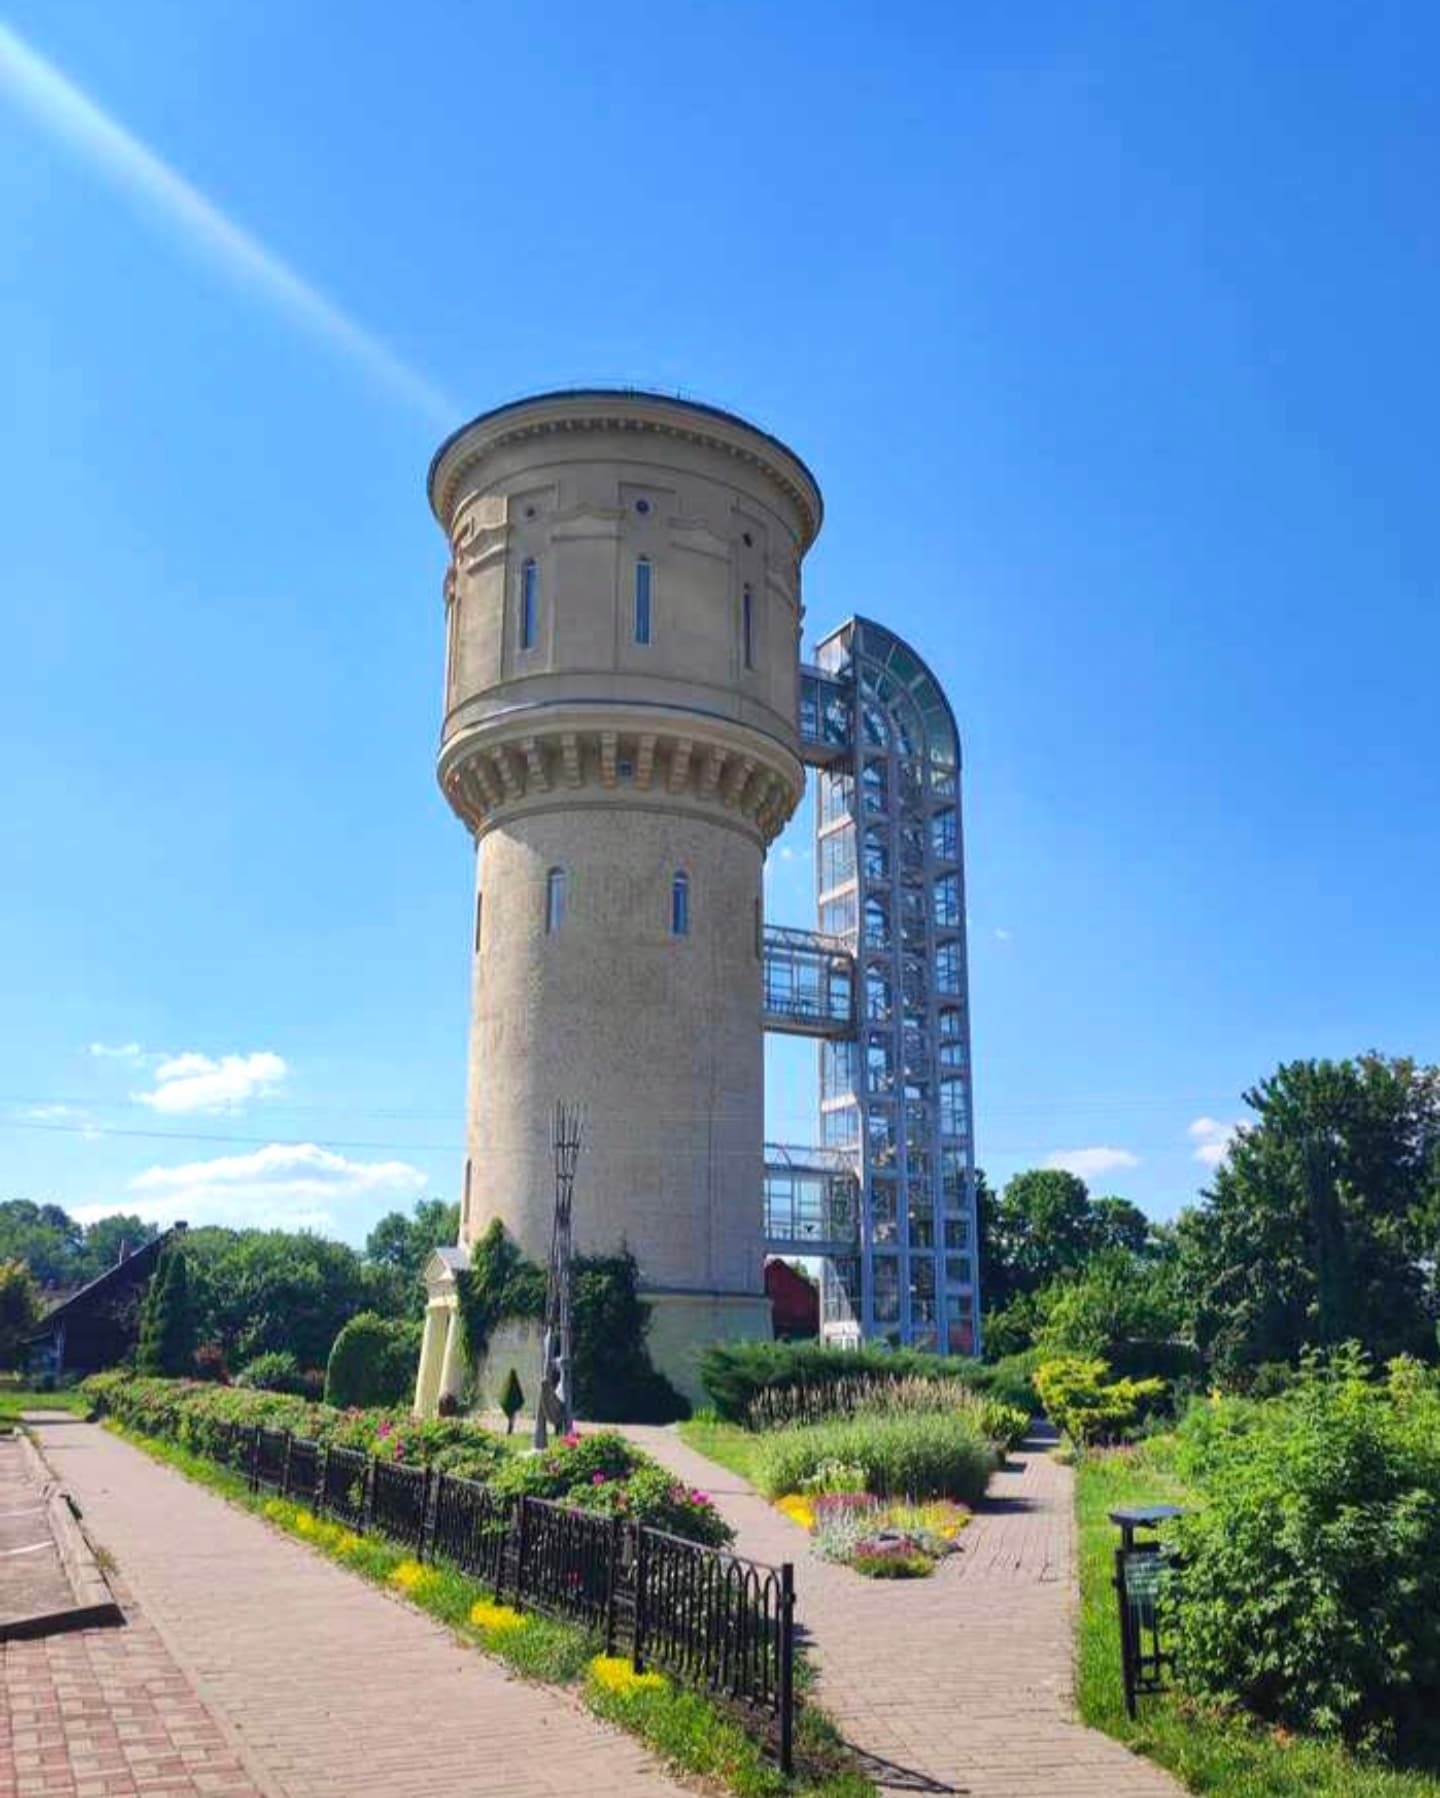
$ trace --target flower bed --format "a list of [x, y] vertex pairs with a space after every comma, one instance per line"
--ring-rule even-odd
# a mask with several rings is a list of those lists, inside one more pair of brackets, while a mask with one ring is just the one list
[[972, 1507], [983, 1497], [998, 1457], [977, 1420], [965, 1412], [879, 1413], [781, 1430], [760, 1438], [754, 1457], [754, 1481], [768, 1498], [824, 1488], [823, 1469], [836, 1463], [855, 1471], [853, 1484], [879, 1498], [911, 1500], [950, 1499]]
[[544, 1498], [603, 1515], [612, 1515], [713, 1547], [725, 1547], [734, 1536], [706, 1494], [682, 1485], [655, 1462], [611, 1432], [561, 1438], [543, 1455], [519, 1454], [500, 1437], [462, 1418], [418, 1420], [400, 1410], [340, 1410], [288, 1394], [107, 1372], [86, 1380], [83, 1389], [98, 1410], [145, 1434], [170, 1440], [199, 1454], [216, 1459], [227, 1426], [284, 1430], [326, 1446], [353, 1449], [396, 1464], [429, 1467], [483, 1483], [501, 1498]]
[[[958, 1538], [972, 1516], [967, 1506], [940, 1499], [923, 1503], [889, 1502], [859, 1490], [788, 1493], [776, 1500], [777, 1508], [808, 1532], [817, 1557], [847, 1565], [859, 1574], [875, 1578], [926, 1577], [939, 1561], [958, 1550]], [[834, 1480], [845, 1476], [831, 1472], [827, 1477]]]

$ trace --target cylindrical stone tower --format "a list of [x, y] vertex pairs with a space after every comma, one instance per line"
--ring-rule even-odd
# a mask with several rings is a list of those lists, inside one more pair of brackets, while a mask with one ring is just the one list
[[697, 1349], [715, 1338], [770, 1333], [762, 1282], [763, 1047], [762, 1016], [762, 858], [804, 790], [797, 734], [801, 562], [821, 523], [821, 494], [805, 465], [780, 442], [724, 411], [636, 391], [580, 391], [541, 395], [484, 413], [444, 443], [430, 468], [430, 502], [453, 550], [446, 592], [447, 665], [439, 776], [446, 797], [476, 837], [477, 863], [466, 1173], [460, 1235], [470, 1245], [497, 1216], [531, 1259], [547, 1259], [554, 1194], [549, 1114], [557, 1097], [584, 1103], [589, 1118], [574, 1211], [580, 1251], [633, 1250], [653, 1313], [651, 1351], [658, 1366], [693, 1394]]

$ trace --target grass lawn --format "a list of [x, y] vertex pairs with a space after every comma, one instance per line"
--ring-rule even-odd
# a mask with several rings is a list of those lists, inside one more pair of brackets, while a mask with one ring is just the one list
[[693, 1449], [749, 1481], [753, 1479], [752, 1470], [755, 1456], [761, 1444], [760, 1434], [720, 1420], [712, 1415], [703, 1413], [678, 1425], [680, 1437]]
[[1220, 1719], [1170, 1697], [1141, 1700], [1139, 1721], [1130, 1723], [1124, 1712], [1115, 1597], [1110, 1584], [1117, 1534], [1106, 1513], [1122, 1505], [1188, 1501], [1186, 1492], [1164, 1466], [1163, 1445], [1128, 1454], [1093, 1458], [1077, 1468], [1077, 1510], [1080, 1535], [1082, 1601], [1077, 1666], [1077, 1699], [1083, 1719], [1172, 1770], [1191, 1789], [1228, 1798], [1440, 1798], [1440, 1777], [1420, 1772], [1400, 1772], [1355, 1759], [1341, 1749], [1318, 1741]]
[[22, 1387], [0, 1385], [0, 1427], [13, 1425], [23, 1411], [31, 1409], [65, 1410], [84, 1417], [89, 1411], [89, 1401], [76, 1389], [43, 1392]]

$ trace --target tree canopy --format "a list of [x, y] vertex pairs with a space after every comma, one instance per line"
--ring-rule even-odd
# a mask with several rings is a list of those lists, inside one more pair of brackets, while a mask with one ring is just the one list
[[1402, 1352], [1435, 1353], [1436, 1259], [1440, 1243], [1440, 1070], [1372, 1053], [1353, 1060], [1287, 1062], [1243, 1096], [1254, 1117], [1238, 1134], [1211, 1187], [1179, 1223], [1181, 1288], [1199, 1348], [1222, 1373], [1235, 1377], [1266, 1362], [1297, 1362], [1303, 1348], [1358, 1340], [1379, 1360]]

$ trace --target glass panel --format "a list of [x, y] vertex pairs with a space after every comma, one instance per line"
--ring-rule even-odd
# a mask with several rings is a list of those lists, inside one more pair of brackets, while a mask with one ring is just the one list
[[871, 1166], [879, 1168], [893, 1167], [896, 1157], [896, 1136], [894, 1118], [883, 1112], [871, 1111], [867, 1117], [868, 1156]]
[[825, 901], [820, 908], [820, 928], [823, 933], [835, 936], [846, 936], [855, 932], [857, 920], [857, 899], [853, 891], [838, 899]]
[[888, 808], [886, 767], [883, 761], [870, 760], [865, 763], [862, 773], [862, 798], [865, 811], [873, 813], [884, 813]]
[[937, 945], [935, 960], [935, 975], [937, 992], [948, 995], [959, 995], [962, 991], [960, 947], [957, 941], [952, 940]]
[[958, 1078], [945, 1078], [940, 1082], [940, 1131], [945, 1136], [962, 1137], [968, 1134], [968, 1108], [964, 1083]]
[[553, 868], [547, 872], [545, 923], [546, 933], [553, 933], [559, 930], [564, 921], [567, 893], [567, 876], [563, 869]]
[[867, 828], [864, 843], [864, 872], [867, 879], [878, 882], [888, 880], [890, 872], [890, 852], [888, 836], [884, 826]]
[[894, 1067], [892, 1047], [887, 1037], [872, 1037], [867, 1041], [866, 1054], [867, 1086], [871, 1092], [891, 1092], [894, 1086]]
[[947, 808], [934, 814], [931, 820], [931, 846], [934, 857], [940, 861], [954, 861], [958, 859], [958, 817], [954, 808]]
[[821, 1120], [822, 1142], [826, 1147], [847, 1147], [857, 1142], [859, 1133], [858, 1112], [852, 1104], [823, 1112]]
[[941, 1152], [941, 1179], [942, 1195], [946, 1206], [952, 1208], [962, 1203], [965, 1195], [966, 1167], [962, 1152], [952, 1148], [943, 1148]]
[[958, 874], [946, 874], [934, 882], [934, 898], [936, 928], [958, 928], [961, 922], [960, 890]]
[[900, 1297], [899, 1266], [897, 1258], [890, 1255], [876, 1255], [872, 1261], [874, 1315], [877, 1323], [882, 1324], [898, 1322]]
[[968, 1285], [972, 1283], [972, 1260], [967, 1254], [959, 1256], [947, 1256], [945, 1266], [947, 1285]]
[[822, 837], [819, 844], [820, 856], [820, 891], [828, 891], [854, 880], [856, 874], [855, 835], [854, 828], [848, 826]]
[[862, 739], [867, 746], [884, 748], [888, 741], [888, 734], [884, 717], [878, 706], [866, 700], [861, 707]]
[[944, 1235], [946, 1250], [964, 1250], [969, 1248], [969, 1218], [946, 1218], [944, 1226]]
[[672, 883], [671, 910], [671, 930], [673, 935], [682, 936], [689, 934], [689, 885], [688, 876], [682, 871], [675, 874]]
[[850, 1096], [854, 1091], [858, 1044], [849, 1039], [823, 1042], [821, 1050], [821, 1080], [822, 1102]]
[[854, 804], [854, 777], [848, 773], [822, 773], [820, 779], [820, 814], [822, 823], [828, 824], [851, 814]]
[[527, 559], [522, 566], [521, 577], [521, 619], [520, 648], [529, 649], [535, 646], [538, 628], [538, 568], [534, 559]]
[[871, 965], [866, 969], [865, 982], [866, 1016], [872, 1022], [887, 1021], [891, 1018], [893, 1010], [893, 990], [889, 974], [883, 969]]
[[890, 922], [887, 907], [882, 899], [872, 896], [866, 900], [864, 911], [864, 945], [870, 949], [888, 949], [891, 944]]

